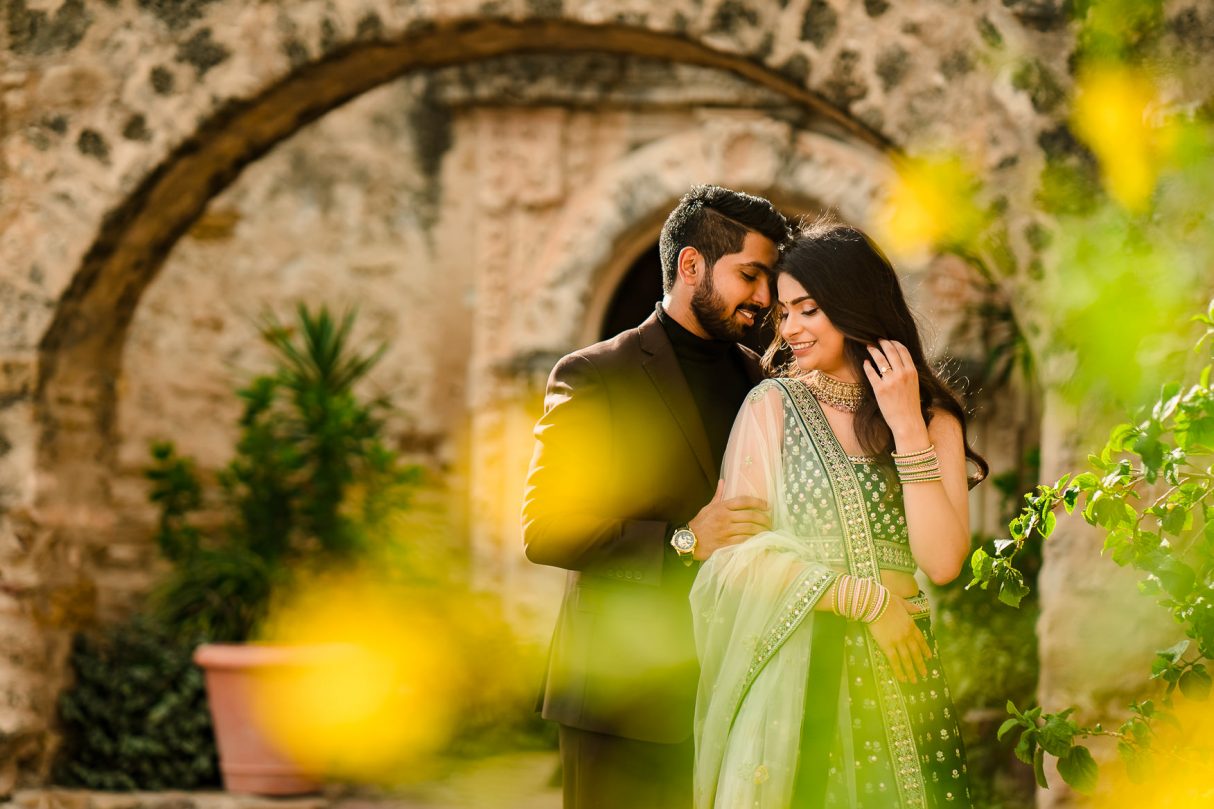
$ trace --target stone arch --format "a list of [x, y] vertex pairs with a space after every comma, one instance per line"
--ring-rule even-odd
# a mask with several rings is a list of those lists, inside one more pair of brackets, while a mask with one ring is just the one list
[[893, 173], [888, 155], [868, 144], [842, 141], [814, 131], [795, 131], [786, 124], [759, 116], [725, 121], [702, 119], [685, 131], [639, 148], [571, 202], [545, 249], [558, 256], [532, 299], [523, 323], [529, 327], [548, 320], [554, 312], [581, 314], [567, 319], [565, 333], [546, 331], [547, 343], [523, 347], [534, 353], [559, 353], [594, 341], [611, 294], [634, 259], [656, 239], [666, 215], [688, 187], [698, 183], [716, 183], [764, 195], [785, 209], [802, 214], [832, 208], [849, 221], [865, 222], [881, 185]]
[[403, 73], [516, 52], [594, 50], [648, 56], [728, 70], [781, 93], [813, 110], [862, 142], [881, 147], [887, 140], [782, 74], [743, 55], [698, 41], [643, 27], [559, 19], [506, 20], [454, 19], [424, 23], [414, 19], [408, 33], [394, 40], [353, 42], [297, 69], [246, 100], [233, 100], [201, 122], [195, 131], [145, 175], [141, 182], [102, 220], [98, 233], [54, 310], [53, 318], [41, 339], [38, 402], [45, 426], [39, 452], [42, 469], [55, 468], [42, 495], [55, 498], [55, 489], [72, 491], [72, 500], [105, 484], [96, 462], [104, 463], [122, 340], [141, 293], [152, 280], [168, 251], [202, 212], [208, 200], [283, 138], [348, 100]]

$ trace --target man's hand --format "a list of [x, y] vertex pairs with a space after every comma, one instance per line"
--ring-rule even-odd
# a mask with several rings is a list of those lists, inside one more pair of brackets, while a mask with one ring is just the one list
[[720, 548], [739, 543], [758, 533], [770, 529], [770, 517], [766, 501], [757, 497], [741, 496], [727, 500], [723, 499], [724, 481], [720, 481], [713, 499], [688, 523], [689, 529], [696, 535], [697, 543], [693, 556], [697, 561], [704, 561]]

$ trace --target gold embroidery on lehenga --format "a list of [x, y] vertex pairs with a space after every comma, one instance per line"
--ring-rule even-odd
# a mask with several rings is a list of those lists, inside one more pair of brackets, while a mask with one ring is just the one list
[[[835, 436], [818, 403], [804, 385], [795, 381], [776, 380], [777, 384], [789, 394], [803, 431], [810, 439], [827, 471], [826, 477], [834, 491], [838, 509], [842, 519], [850, 574], [880, 580], [880, 567], [864, 501], [863, 491], [854, 466]], [[926, 806], [926, 791], [908, 711], [897, 681], [883, 652], [871, 641], [865, 644], [878, 683], [883, 715], [886, 719], [886, 730], [902, 800], [901, 805], [910, 809], [921, 809]]]
[[780, 616], [766, 634], [756, 650], [755, 655], [740, 688], [739, 703], [762, 670], [814, 606], [838, 575], [829, 571], [819, 571], [809, 575], [799, 584], [791, 606], [784, 614]]
[[[813, 608], [838, 575], [830, 571], [812, 571], [798, 584], [789, 606], [772, 624], [754, 651], [752, 660], [735, 696], [735, 706], [740, 706], [755, 679]], [[765, 380], [753, 389], [750, 396], [755, 402], [773, 387], [782, 387], [772, 380]], [[788, 408], [790, 404], [785, 397], [784, 407]]]

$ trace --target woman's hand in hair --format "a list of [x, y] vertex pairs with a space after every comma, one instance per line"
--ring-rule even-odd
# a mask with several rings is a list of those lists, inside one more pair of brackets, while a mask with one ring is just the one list
[[878, 345], [868, 347], [870, 358], [864, 362], [864, 371], [872, 386], [878, 406], [898, 445], [919, 444], [915, 449], [925, 447], [927, 443], [927, 430], [920, 404], [918, 371], [908, 349], [898, 341], [880, 340]]

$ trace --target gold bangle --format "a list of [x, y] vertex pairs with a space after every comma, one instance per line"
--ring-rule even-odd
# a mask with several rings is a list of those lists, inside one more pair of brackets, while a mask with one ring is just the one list
[[940, 459], [934, 455], [930, 457], [914, 461], [895, 461], [895, 468], [902, 470], [907, 470], [928, 467], [938, 464]]
[[895, 460], [895, 466], [899, 468], [911, 468], [931, 465], [939, 462], [938, 456], [934, 455], [911, 461]]
[[927, 456], [935, 452], [934, 444], [929, 444], [927, 448], [917, 451], [905, 453], [899, 453], [895, 452], [891, 453], [896, 462], [898, 459], [909, 460]]
[[899, 478], [912, 477], [923, 475], [938, 474], [940, 471], [939, 465], [934, 465], [936, 466], [914, 470], [899, 470]]
[[846, 602], [846, 593], [851, 577], [847, 574], [842, 574], [836, 578], [834, 597], [834, 610], [837, 615], [844, 617], [844, 610], [843, 606]]
[[885, 600], [876, 616], [871, 623], [874, 623], [882, 618], [892, 601], [892, 596], [887, 589]]
[[889, 591], [882, 585], [877, 585], [875, 594], [875, 598], [871, 599], [867, 607], [861, 620], [865, 623], [871, 623], [876, 619], [876, 615], [880, 610], [883, 605]]

